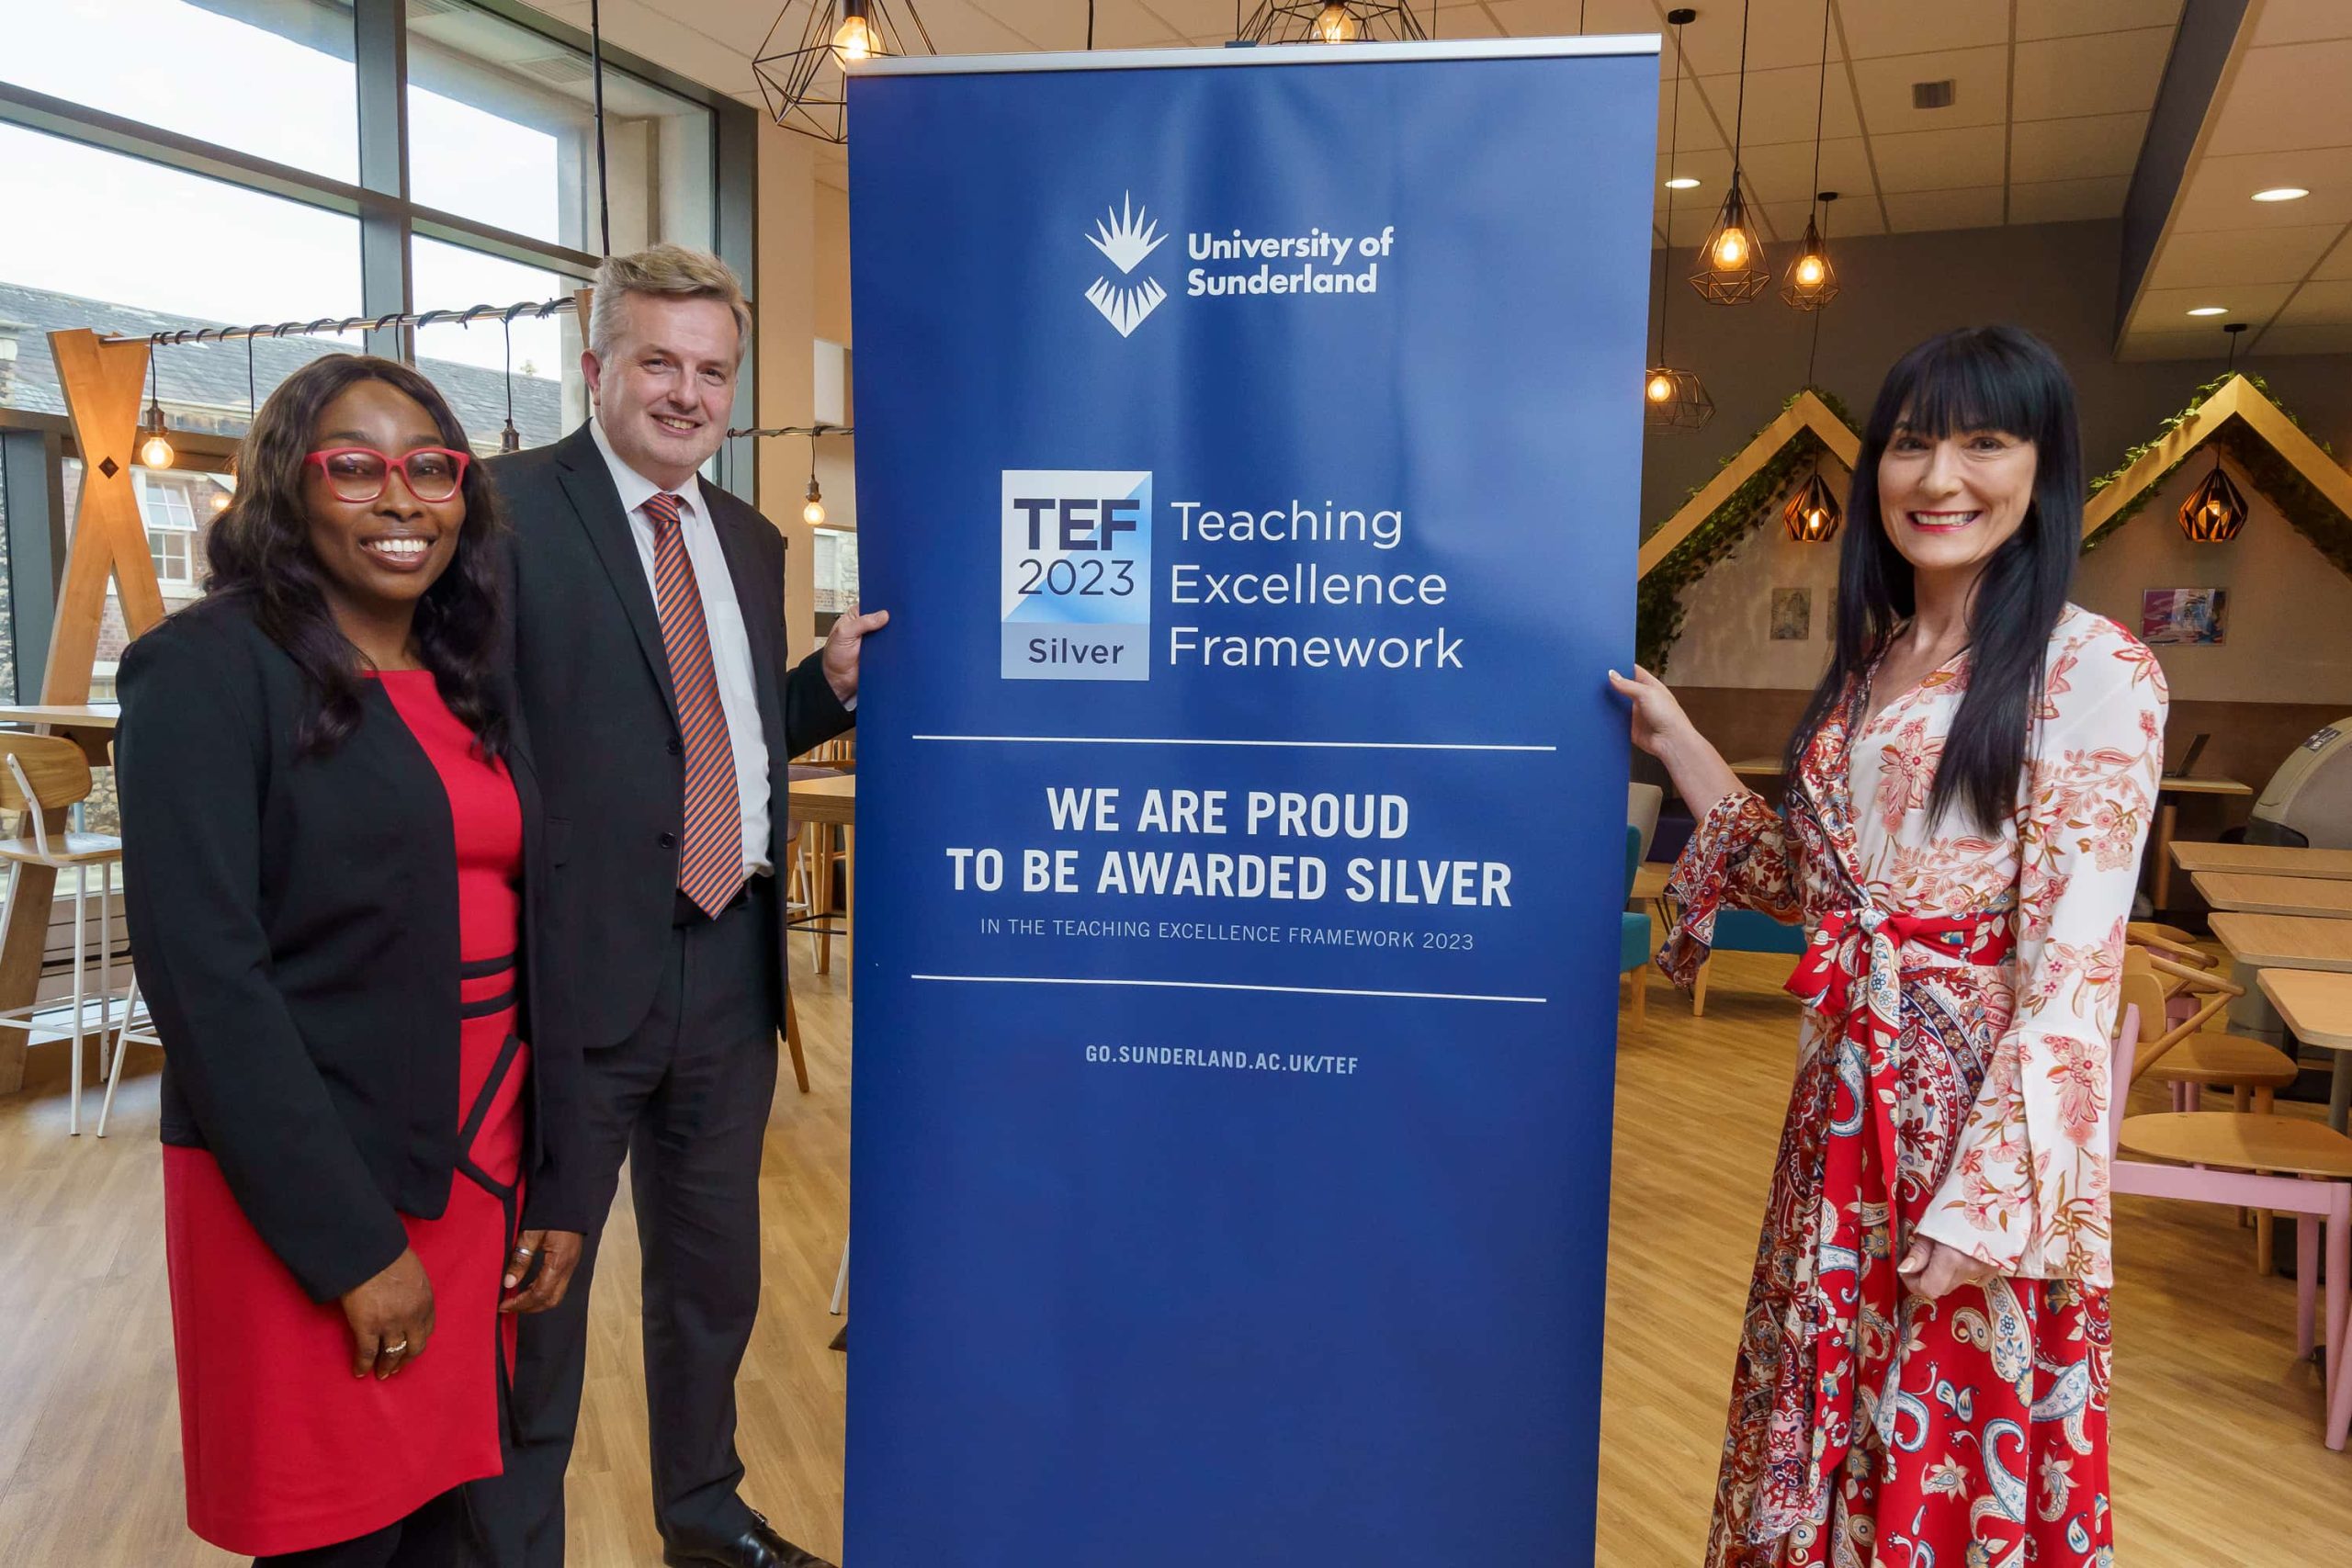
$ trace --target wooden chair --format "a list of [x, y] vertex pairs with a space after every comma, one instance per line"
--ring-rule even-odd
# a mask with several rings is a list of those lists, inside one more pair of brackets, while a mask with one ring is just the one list
[[855, 767], [855, 732], [854, 728], [818, 745], [790, 761], [799, 764], [831, 767], [848, 770]]
[[2142, 1020], [2165, 1017], [2164, 986], [2144, 949], [2128, 948], [2122, 984], [2122, 1019], [2110, 1064], [2111, 1191], [2295, 1213], [2298, 1223], [2298, 1356], [2308, 1357], [2315, 1345], [2321, 1235], [2324, 1228], [2326, 1299], [2324, 1374], [2326, 1445], [2340, 1452], [2352, 1430], [2352, 1378], [2344, 1377], [2343, 1349], [2352, 1303], [2346, 1274], [2352, 1271], [2352, 1140], [2313, 1121], [2250, 1112], [2170, 1112], [2128, 1116], [2122, 1114], [2131, 1083], [2180, 1045], [2179, 1029], [2166, 1030], [2143, 1054], [2137, 1046]]
[[[85, 1043], [88, 1035], [87, 941], [88, 871], [99, 870], [98, 1037], [102, 1052], [113, 1022], [112, 953], [109, 905], [113, 867], [121, 861], [120, 839], [67, 829], [66, 813], [91, 795], [92, 780], [87, 759], [78, 744], [62, 737], [11, 733], [0, 736], [0, 812], [23, 815], [30, 833], [0, 840], [0, 857], [9, 863], [6, 900], [13, 905], [26, 866], [74, 872], [74, 908], [70, 1040], [72, 1043], [69, 1134], [78, 1136]], [[54, 1006], [38, 1000], [0, 1013], [0, 1021], [23, 1030], [28, 1045], [37, 1042], [38, 1021]]]

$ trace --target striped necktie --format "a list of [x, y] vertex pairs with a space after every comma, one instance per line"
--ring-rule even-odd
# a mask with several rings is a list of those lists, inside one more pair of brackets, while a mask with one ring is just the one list
[[681, 530], [681, 497], [661, 492], [644, 502], [643, 511], [653, 525], [657, 615], [674, 690], [684, 753], [683, 837], [677, 886], [692, 902], [714, 916], [731, 901], [744, 882], [744, 864], [741, 807], [732, 748], [719, 696], [698, 586]]

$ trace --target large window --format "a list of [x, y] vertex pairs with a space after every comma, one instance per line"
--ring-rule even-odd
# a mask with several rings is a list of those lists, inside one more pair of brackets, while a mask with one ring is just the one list
[[[52, 96], [348, 183], [357, 182], [356, 96], [352, 6], [309, 0], [7, 0], [0, 26], [0, 78]], [[21, 220], [25, 209], [10, 209], [11, 220]]]
[[[447, 398], [475, 448], [485, 454], [496, 452], [509, 410], [524, 447], [549, 444], [585, 418], [585, 387], [579, 366], [582, 334], [574, 316], [566, 313], [540, 319], [526, 315], [509, 324], [492, 317], [463, 323], [439, 322], [416, 331], [418, 364]], [[561, 297], [579, 288], [581, 279], [421, 237], [413, 243], [413, 264], [418, 297], [466, 305], [483, 303], [503, 306]]]
[[[580, 252], [600, 251], [593, 70], [588, 54], [458, 0], [406, 0], [410, 46], [408, 101], [411, 190], [419, 204], [481, 220]], [[622, 253], [663, 239], [704, 248], [712, 243], [713, 117], [707, 108], [608, 66], [605, 78], [605, 139], [613, 250]]]

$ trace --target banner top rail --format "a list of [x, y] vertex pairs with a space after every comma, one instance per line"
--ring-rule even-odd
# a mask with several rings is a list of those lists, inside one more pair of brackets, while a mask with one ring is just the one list
[[1263, 45], [933, 56], [879, 56], [848, 66], [847, 74], [862, 77], [1184, 68], [1213, 66], [1329, 65], [1431, 61], [1656, 55], [1663, 51], [1662, 34], [1650, 33], [1605, 36]]

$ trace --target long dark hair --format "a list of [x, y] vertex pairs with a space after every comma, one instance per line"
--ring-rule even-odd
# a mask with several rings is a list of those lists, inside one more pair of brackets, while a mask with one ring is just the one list
[[2064, 607], [2080, 550], [2083, 479], [2074, 388], [2064, 365], [2045, 343], [2016, 326], [1996, 325], [1950, 332], [1914, 347], [1889, 371], [1872, 408], [1852, 474], [1837, 593], [1832, 660], [1791, 740], [1787, 759], [1792, 777], [1815, 734], [1916, 607], [1913, 568], [1895, 548], [1883, 523], [1879, 503], [1878, 466], [1898, 426], [1931, 440], [1976, 430], [1996, 431], [2033, 442], [2038, 456], [2034, 492], [2023, 523], [1984, 566], [1969, 606], [1969, 682], [1942, 751], [1928, 808], [1933, 821], [1956, 801], [1983, 827], [1992, 829], [2014, 810], [2032, 722], [2041, 706], [2048, 641]]
[[[250, 604], [257, 625], [299, 665], [318, 699], [297, 733], [305, 753], [329, 752], [349, 737], [360, 721], [364, 691], [358, 655], [334, 621], [322, 590], [322, 571], [310, 544], [304, 470], [321, 413], [344, 390], [362, 381], [381, 381], [418, 403], [434, 421], [445, 446], [469, 450], [463, 429], [433, 383], [405, 365], [372, 355], [332, 355], [311, 362], [286, 379], [259, 408], [236, 460], [238, 482], [232, 501], [209, 532], [208, 597], [236, 596]], [[494, 670], [503, 601], [494, 547], [505, 526], [481, 464], [469, 463], [461, 485], [466, 515], [451, 562], [417, 604], [413, 634], [417, 652], [452, 713], [472, 730], [484, 755], [503, 754], [510, 728]]]

